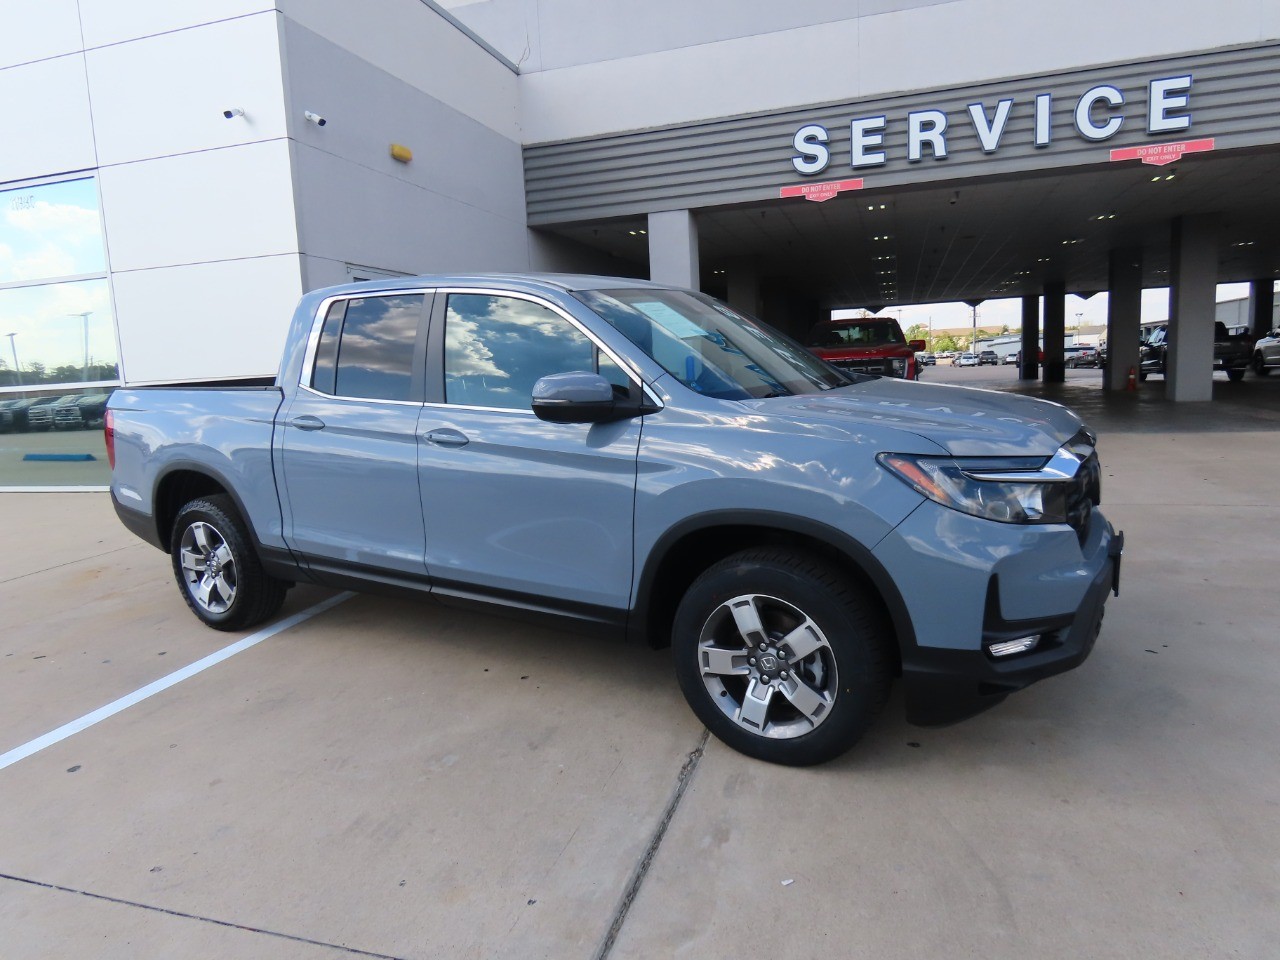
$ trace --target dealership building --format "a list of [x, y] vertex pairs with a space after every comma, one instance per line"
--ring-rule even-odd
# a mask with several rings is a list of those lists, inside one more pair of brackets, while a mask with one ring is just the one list
[[1280, 264], [1280, 4], [1241, 0], [1172, 5], [1147, 1], [1032, 4], [1010, 0], [656, 0], [381, 0], [360, 4], [335, 0], [45, 0], [9, 4], [0, 46], [0, 394], [135, 384], [241, 381], [273, 376], [293, 306], [304, 291], [340, 282], [421, 273], [557, 271], [643, 276], [712, 293], [794, 334], [833, 309], [1021, 297], [1024, 343], [1044, 342], [1044, 369], [1028, 349], [1022, 376], [1061, 379], [1066, 294], [1109, 294], [1107, 389], [1120, 389], [1137, 358], [1142, 289], [1170, 288], [1169, 398], [1209, 400], [1216, 284], [1252, 283], [1246, 320], [1259, 336], [1270, 328]]

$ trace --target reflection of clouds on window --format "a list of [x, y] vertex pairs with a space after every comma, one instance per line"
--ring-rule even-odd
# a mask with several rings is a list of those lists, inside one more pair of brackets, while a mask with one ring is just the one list
[[550, 373], [591, 370], [593, 356], [590, 341], [567, 321], [542, 305], [515, 298], [472, 294], [454, 294], [449, 296], [445, 335], [446, 401], [454, 403], [511, 408], [527, 407], [535, 380]]
[[65, 283], [46, 284], [0, 290], [0, 334], [15, 333], [12, 343], [6, 337], [0, 341], [0, 349], [6, 373], [0, 381], [0, 387], [17, 386], [17, 378], [8, 373], [13, 368], [13, 352], [17, 354], [25, 387], [40, 383], [69, 383], [83, 381], [114, 381], [118, 379], [116, 341], [107, 281], [102, 279]]
[[421, 315], [422, 294], [404, 296], [370, 297], [351, 300], [348, 305], [338, 352], [336, 390], [338, 395], [374, 399], [409, 400], [413, 350]]
[[13, 282], [100, 273], [106, 270], [96, 189], [93, 179], [74, 181], [0, 191], [0, 282]]

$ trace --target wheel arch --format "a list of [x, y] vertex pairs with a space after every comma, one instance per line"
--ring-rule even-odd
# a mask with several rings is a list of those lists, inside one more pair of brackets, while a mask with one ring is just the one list
[[687, 519], [667, 530], [656, 542], [647, 559], [639, 579], [628, 630], [632, 638], [657, 648], [668, 645], [675, 611], [684, 592], [697, 576], [715, 562], [743, 549], [762, 546], [789, 546], [808, 551], [833, 562], [859, 582], [881, 603], [894, 632], [895, 668], [900, 668], [901, 650], [915, 646], [915, 635], [909, 613], [901, 593], [893, 579], [865, 545], [841, 531], [820, 522], [783, 513], [749, 510], [727, 510], [705, 513]]
[[224, 495], [230, 499], [249, 533], [253, 546], [260, 551], [261, 544], [248, 512], [233, 488], [219, 472], [204, 464], [178, 462], [168, 466], [157, 480], [152, 511], [159, 544], [167, 553], [171, 548], [172, 528], [179, 512], [186, 503], [201, 497]]

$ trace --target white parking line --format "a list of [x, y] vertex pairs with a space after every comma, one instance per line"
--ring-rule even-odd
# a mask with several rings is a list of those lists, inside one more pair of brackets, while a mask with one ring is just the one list
[[256, 645], [273, 636], [332, 608], [355, 595], [350, 592], [344, 592], [267, 627], [133, 692], [29, 742], [0, 755], [0, 770], [63, 740], [233, 656]]

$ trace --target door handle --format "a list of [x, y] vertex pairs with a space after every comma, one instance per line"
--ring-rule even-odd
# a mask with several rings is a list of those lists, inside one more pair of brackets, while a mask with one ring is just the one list
[[299, 429], [310, 431], [321, 429], [325, 427], [324, 421], [317, 417], [309, 415], [305, 415], [292, 418], [289, 422], [290, 425]]
[[470, 441], [467, 436], [456, 430], [449, 428], [444, 428], [426, 432], [422, 438], [438, 446], [453, 447], [463, 447]]

